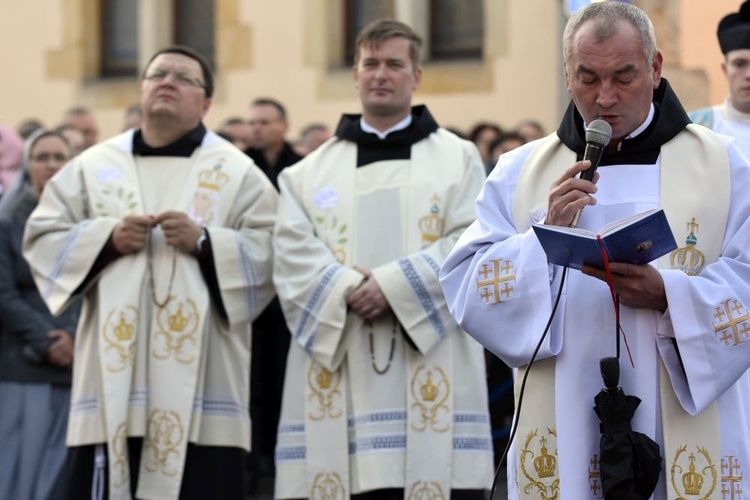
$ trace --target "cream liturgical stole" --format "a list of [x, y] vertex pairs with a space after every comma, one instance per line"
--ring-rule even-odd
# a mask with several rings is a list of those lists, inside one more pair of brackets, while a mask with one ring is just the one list
[[[97, 284], [97, 294], [100, 370], [108, 452], [110, 499], [131, 499], [127, 444], [127, 436], [144, 436], [136, 497], [158, 499], [178, 498], [191, 428], [194, 400], [205, 365], [205, 357], [202, 349], [206, 327], [205, 321], [211, 306], [207, 289], [195, 258], [175, 250], [166, 244], [160, 229], [154, 228], [148, 245], [152, 248], [119, 258], [103, 271]], [[177, 189], [175, 206], [159, 208], [186, 211], [194, 220], [208, 227], [222, 225], [228, 213], [228, 201], [234, 199], [242, 171], [225, 162], [220, 148], [207, 147], [206, 139], [189, 160], [178, 158], [175, 162], [184, 162], [182, 190]], [[96, 207], [97, 216], [123, 217], [128, 214], [149, 214], [155, 203], [143, 199], [146, 182], [158, 182], [157, 190], [170, 190], [169, 177], [164, 170], [159, 176], [159, 163], [170, 159], [159, 157], [138, 158], [138, 169], [131, 155], [130, 161], [107, 164], [85, 171], [92, 206]]]
[[[439, 165], [463, 164], [463, 153], [459, 146], [437, 148], [426, 139], [412, 146], [411, 161], [387, 162], [356, 168], [357, 148], [353, 143], [330, 149], [326, 164], [317, 164], [314, 172], [309, 172], [303, 199], [315, 224], [316, 234], [325, 242], [342, 265], [370, 265], [366, 251], [391, 252], [392, 262], [415, 253], [442, 237], [441, 195], [445, 188]], [[425, 356], [408, 346], [391, 353], [388, 363], [405, 364], [407, 396], [405, 498], [449, 498], [452, 480], [453, 434], [453, 357], [450, 340], [444, 340]], [[333, 372], [309, 358], [305, 405], [309, 497], [315, 499], [329, 498], [342, 499], [351, 496], [349, 434], [347, 416], [352, 406], [357, 409], [356, 399], [366, 397], [368, 389], [346, 355], [347, 349], [360, 348], [370, 326], [354, 313], [348, 313], [344, 326], [344, 337], [332, 360]], [[377, 220], [400, 225], [401, 241], [368, 242], [367, 227], [359, 227], [357, 220], [365, 210], [378, 210]], [[417, 302], [412, 310], [400, 304], [397, 310], [406, 317], [396, 319], [390, 315], [371, 324], [374, 337], [396, 339], [396, 329], [424, 316], [423, 305]], [[329, 299], [330, 309], [341, 308], [341, 303]], [[350, 392], [355, 401], [346, 401]], [[398, 409], [404, 402], [393, 402]], [[320, 317], [328, 317], [324, 308]], [[399, 337], [398, 344], [407, 346]], [[378, 361], [383, 369], [384, 359]]]
[[[687, 245], [658, 260], [657, 267], [661, 269], [678, 269], [694, 276], [707, 264], [719, 258], [729, 211], [730, 179], [728, 156], [724, 144], [716, 135], [696, 125], [688, 125], [687, 129], [661, 147], [660, 194], [661, 204], [677, 241], [681, 241], [688, 230]], [[715, 402], [697, 416], [691, 416], [680, 406], [665, 368], [661, 362], [660, 387], [664, 438], [663, 455], [667, 477], [668, 498], [683, 498], [702, 490], [700, 498], [721, 499], [720, 486], [717, 482], [717, 461], [721, 456], [718, 408]], [[555, 358], [548, 358], [535, 362], [531, 367], [524, 397], [523, 413], [519, 419], [517, 449], [517, 481], [520, 498], [558, 498], [560, 481], [557, 464], [558, 457], [555, 416]], [[544, 139], [525, 161], [514, 195], [514, 222], [519, 233], [527, 231], [530, 227], [533, 214], [547, 209], [548, 187], [576, 162], [576, 153], [570, 150], [554, 134]], [[520, 367], [516, 381], [516, 398], [525, 368]], [[700, 245], [693, 232], [698, 223], [701, 228]]]

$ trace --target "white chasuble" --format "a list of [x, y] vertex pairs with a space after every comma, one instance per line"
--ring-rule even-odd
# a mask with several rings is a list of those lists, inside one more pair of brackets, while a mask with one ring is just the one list
[[[97, 284], [98, 346], [106, 438], [108, 449], [110, 498], [131, 498], [126, 437], [144, 436], [136, 497], [157, 499], [178, 498], [188, 442], [195, 424], [192, 420], [196, 395], [199, 391], [199, 374], [205, 370], [204, 341], [205, 321], [211, 306], [208, 292], [195, 259], [169, 246], [159, 228], [153, 228], [145, 251], [119, 258], [102, 272]], [[153, 214], [169, 209], [185, 211], [207, 227], [223, 225], [229, 207], [221, 205], [221, 199], [234, 200], [243, 171], [224, 159], [225, 151], [219, 148], [198, 148], [190, 159], [138, 157], [137, 165], [131, 154], [122, 154], [116, 162], [102, 162], [101, 167], [84, 170], [85, 181], [98, 216], [120, 218], [129, 214]], [[182, 163], [182, 177], [165, 175], [164, 162]], [[151, 190], [150, 198], [159, 193], [160, 199], [144, 199]]]
[[[445, 304], [442, 295], [424, 286], [425, 276], [431, 276], [438, 291], [437, 274], [444, 250], [439, 240], [455, 229], [445, 222], [446, 186], [457, 181], [455, 164], [465, 164], [465, 150], [460, 146], [435, 148], [427, 139], [412, 146], [411, 159], [377, 162], [356, 168], [357, 147], [351, 143], [336, 143], [325, 148], [326, 161], [301, 165], [282, 175], [283, 186], [293, 173], [303, 177], [298, 203], [304, 207], [317, 237], [340, 265], [329, 265], [326, 275], [339, 280], [329, 294], [343, 287], [355, 288], [364, 277], [350, 270], [353, 265], [371, 269], [393, 312], [371, 323], [346, 310], [340, 302], [326, 299], [317, 288], [309, 301], [319, 307], [299, 317], [294, 310], [284, 311], [297, 344], [305, 346], [305, 441], [308, 497], [321, 498], [324, 491], [331, 492], [330, 498], [345, 498], [354, 493], [381, 488], [404, 488], [405, 498], [449, 498], [454, 476], [454, 441], [463, 442], [456, 434], [454, 353], [457, 335], [462, 335], [444, 307], [439, 311], [434, 304]], [[277, 484], [277, 495], [291, 496], [282, 478]], [[278, 462], [281, 453], [277, 447], [277, 467], [283, 477], [286, 464]], [[402, 327], [420, 350], [405, 342]], [[284, 448], [284, 423], [280, 429], [280, 446]], [[387, 453], [402, 452], [393, 459], [385, 463]], [[284, 305], [284, 283], [277, 281]], [[484, 467], [479, 468], [477, 477], [486, 477]], [[469, 483], [475, 489], [486, 488], [484, 479], [479, 486]], [[310, 322], [319, 325], [305, 333]], [[387, 410], [380, 407], [387, 400], [391, 406]], [[464, 337], [473, 347], [478, 347], [470, 338]], [[482, 442], [489, 453], [489, 440]]]
[[[357, 314], [349, 313], [345, 328], [351, 335], [343, 345], [351, 353], [366, 352], [368, 342], [372, 358], [369, 363], [355, 363], [350, 354], [333, 374], [311, 361], [310, 378], [316, 382], [308, 384], [307, 408], [308, 476], [311, 498], [319, 498], [321, 480], [332, 487], [340, 485], [345, 492], [350, 492], [348, 464], [348, 438], [345, 394], [350, 393], [356, 407], [361, 407], [363, 402], [355, 400], [370, 397], [366, 386], [360, 383], [369, 376], [362, 371], [390, 369], [394, 358], [399, 360], [401, 380], [406, 379], [407, 416], [405, 496], [416, 497], [427, 494], [446, 499], [450, 496], [452, 445], [452, 360], [450, 346], [443, 345], [433, 350], [427, 363], [425, 357], [410, 349], [405, 349], [399, 319], [390, 315], [375, 322], [364, 322]], [[438, 159], [427, 157], [428, 150], [417, 145], [412, 148], [412, 160], [379, 162], [355, 169], [356, 148], [346, 148], [340, 157], [329, 163], [336, 173], [321, 168], [318, 173], [324, 181], [310, 184], [324, 187], [308, 194], [314, 205], [323, 209], [315, 219], [317, 232], [329, 245], [342, 265], [355, 264], [372, 269], [400, 260], [405, 254], [420, 250], [439, 237], [442, 230], [438, 222], [432, 222], [432, 232], [422, 230], [429, 219], [441, 220], [435, 208], [440, 203], [435, 198], [441, 189], [439, 176], [428, 175], [428, 170], [411, 168], [411, 163], [434, 165]], [[324, 413], [321, 403], [326, 390], [319, 381], [331, 376], [331, 407]], [[421, 314], [421, 303], [404, 320]], [[389, 242], [372, 239], [384, 234], [389, 234]], [[377, 224], [393, 227], [378, 230]], [[338, 433], [324, 432], [338, 427]], [[375, 352], [381, 353], [381, 359], [375, 359]]]
[[[729, 163], [725, 147], [721, 140], [703, 131], [698, 126], [690, 125], [684, 132], [662, 147], [660, 158], [660, 200], [677, 242], [681, 241], [686, 229], [692, 233], [698, 213], [703, 217], [700, 251], [689, 244], [659, 259], [657, 267], [661, 269], [678, 269], [690, 274], [697, 274], [702, 266], [716, 260], [720, 254], [729, 207]], [[516, 461], [519, 498], [553, 498], [560, 493], [560, 483], [555, 412], [555, 358], [551, 357], [536, 362], [532, 365], [517, 433]], [[703, 489], [706, 498], [721, 498], [721, 493], [717, 487], [716, 461], [721, 455], [718, 409], [715, 402], [697, 416], [691, 416], [681, 407], [663, 364], [661, 360], [660, 384], [664, 445], [661, 451], [666, 466], [668, 498], [681, 498], [687, 494], [682, 481], [699, 481], [691, 476], [696, 469], [687, 459], [690, 455], [705, 465], [703, 480], [714, 485]], [[519, 177], [513, 202], [514, 222], [519, 233], [528, 230], [536, 214], [546, 209], [548, 188], [576, 159], [575, 153], [563, 145], [554, 134], [543, 140], [527, 159]], [[525, 368], [518, 370], [516, 385], [516, 397]], [[560, 277], [558, 272], [553, 289]], [[694, 186], [703, 186], [699, 192]]]

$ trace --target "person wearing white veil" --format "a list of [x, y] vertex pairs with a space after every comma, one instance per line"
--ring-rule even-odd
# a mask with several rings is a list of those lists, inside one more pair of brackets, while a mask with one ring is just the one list
[[0, 498], [35, 499], [52, 498], [65, 479], [63, 473], [67, 450], [65, 445], [70, 390], [74, 335], [79, 312], [79, 306], [71, 307], [58, 317], [52, 316], [42, 299], [21, 252], [22, 239], [25, 223], [37, 203], [44, 185], [72, 157], [72, 148], [59, 132], [39, 129], [25, 143], [21, 172], [0, 201], [0, 399], [0, 475]]

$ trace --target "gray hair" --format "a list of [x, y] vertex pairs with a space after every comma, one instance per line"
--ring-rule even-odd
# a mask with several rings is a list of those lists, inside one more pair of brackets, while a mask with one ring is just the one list
[[597, 42], [603, 42], [615, 35], [616, 21], [625, 20], [637, 29], [640, 35], [645, 58], [650, 64], [654, 59], [658, 51], [656, 44], [656, 39], [652, 22], [642, 10], [633, 5], [616, 1], [603, 1], [590, 4], [576, 12], [567, 22], [563, 35], [563, 56], [566, 69], [572, 52], [573, 39], [582, 25], [589, 20], [594, 21], [594, 32]]

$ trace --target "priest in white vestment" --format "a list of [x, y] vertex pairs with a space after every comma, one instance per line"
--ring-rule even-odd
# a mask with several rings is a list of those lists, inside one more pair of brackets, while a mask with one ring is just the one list
[[720, 65], [728, 85], [729, 94], [724, 103], [691, 111], [689, 116], [693, 122], [710, 128], [716, 132], [734, 137], [743, 153], [750, 159], [750, 0], [746, 0], [741, 6], [738, 12], [726, 15], [720, 22], [717, 29], [717, 36], [724, 59]]
[[[599, 2], [583, 9], [567, 23], [563, 42], [566, 80], [572, 101], [557, 132], [502, 155], [477, 201], [477, 219], [463, 234], [441, 269], [441, 282], [452, 314], [466, 331], [516, 370], [517, 386], [551, 316], [559, 294], [559, 304], [528, 376], [514, 446], [508, 458], [509, 498], [602, 499], [599, 420], [593, 410], [594, 398], [604, 386], [600, 373], [599, 359], [616, 355], [615, 309], [604, 271], [585, 266], [581, 271], [550, 265], [531, 226], [537, 222], [566, 227], [583, 208], [578, 227], [597, 232], [604, 224], [656, 208], [663, 208], [679, 248], [647, 266], [611, 262], [613, 293], [620, 296], [620, 325], [628, 344], [622, 343], [620, 387], [642, 400], [630, 425], [658, 443], [663, 457], [659, 481], [650, 499], [683, 498], [738, 499], [750, 487], [750, 385], [746, 371], [750, 365], [750, 199], [750, 165], [732, 140], [692, 124], [661, 72], [662, 64], [650, 21], [640, 9], [620, 2]], [[577, 177], [590, 163], [583, 161], [586, 126], [596, 119], [608, 121], [614, 133], [592, 182]]]
[[419, 63], [420, 40], [408, 26], [395, 21], [375, 21], [358, 38], [354, 75], [363, 108], [362, 115], [343, 115], [335, 136], [301, 161], [281, 172], [279, 214], [274, 234], [274, 282], [292, 337], [288, 360], [276, 453], [276, 498], [434, 498], [483, 499], [491, 481], [492, 455], [483, 349], [451, 319], [438, 280], [438, 268], [460, 234], [475, 217], [473, 205], [485, 175], [475, 146], [438, 126], [424, 105], [411, 108], [411, 97], [421, 78]]
[[68, 430], [70, 490], [59, 494], [63, 498], [157, 499], [244, 498], [244, 457], [250, 446], [249, 397], [250, 323], [271, 299], [272, 233], [277, 203], [277, 192], [251, 160], [228, 142], [205, 129], [201, 121], [210, 107], [213, 85], [210, 69], [201, 56], [186, 47], [171, 47], [155, 53], [144, 73], [141, 91], [142, 125], [86, 150], [58, 173], [49, 183], [26, 228], [24, 250], [43, 298], [54, 314], [64, 310], [76, 296], [83, 296], [84, 305], [77, 333], [71, 407]]

